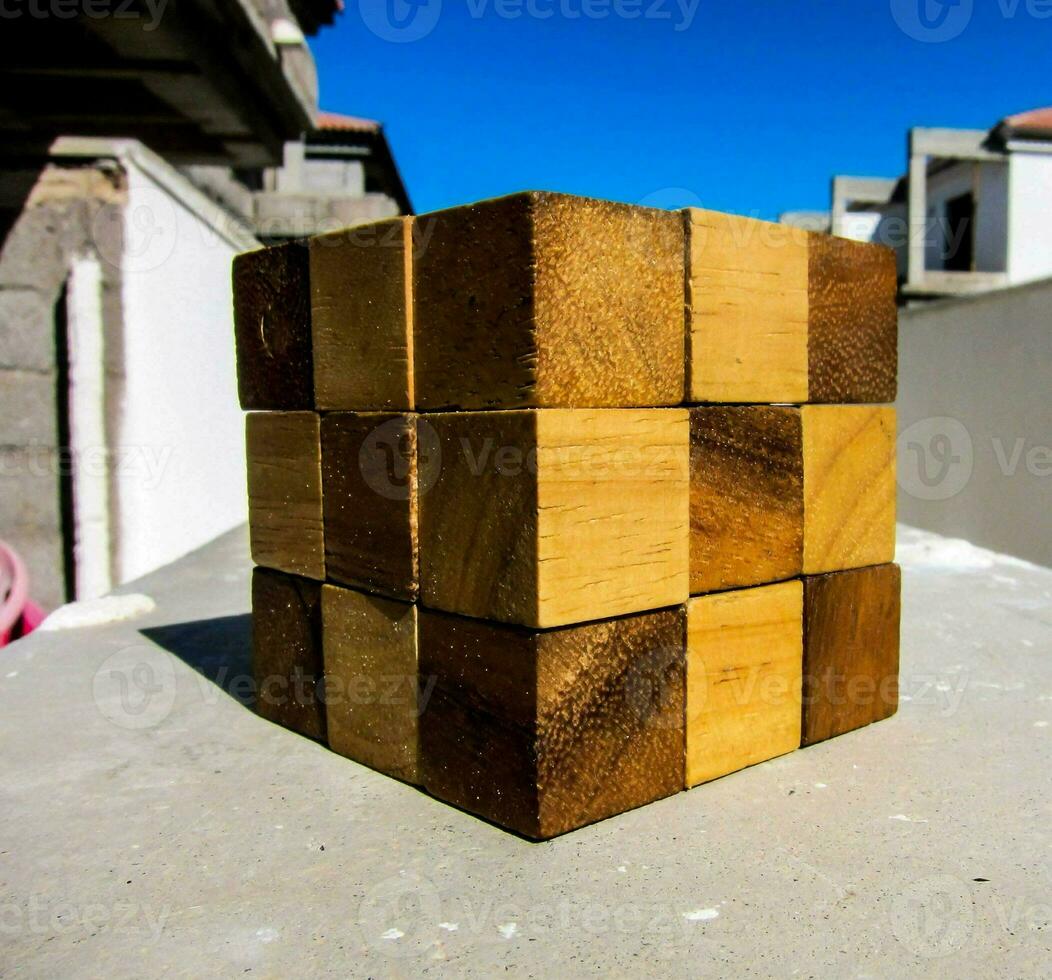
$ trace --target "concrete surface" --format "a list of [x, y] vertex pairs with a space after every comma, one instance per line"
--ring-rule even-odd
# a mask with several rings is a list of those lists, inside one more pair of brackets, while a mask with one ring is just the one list
[[0, 973], [23, 977], [256, 976], [561, 976], [1046, 977], [1052, 972], [1052, 656], [1052, 572], [906, 529], [899, 539], [905, 578], [902, 711], [894, 719], [543, 844], [530, 844], [260, 720], [209, 678], [235, 688], [246, 667], [249, 564], [241, 531], [126, 588], [156, 598], [157, 610], [135, 621], [37, 635], [0, 652], [0, 821]]

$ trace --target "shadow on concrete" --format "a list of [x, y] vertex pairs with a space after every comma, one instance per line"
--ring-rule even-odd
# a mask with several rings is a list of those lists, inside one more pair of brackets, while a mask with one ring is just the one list
[[251, 614], [244, 614], [179, 623], [139, 630], [143, 636], [177, 657], [245, 706], [253, 706], [255, 699], [252, 681]]

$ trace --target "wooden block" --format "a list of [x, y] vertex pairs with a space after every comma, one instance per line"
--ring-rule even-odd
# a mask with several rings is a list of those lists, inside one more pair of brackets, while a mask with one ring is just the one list
[[322, 609], [326, 712], [329, 747], [335, 752], [407, 782], [418, 783], [418, 712], [417, 606], [326, 584], [322, 590]]
[[789, 582], [692, 598], [687, 605], [686, 782], [688, 788], [795, 750], [801, 742], [802, 616], [802, 587], [799, 579]]
[[805, 519], [803, 569], [808, 574], [890, 562], [895, 556], [895, 451], [896, 417], [894, 408], [883, 406], [830, 406], [805, 406], [801, 409], [804, 447], [804, 507]]
[[422, 410], [536, 407], [607, 407], [676, 405], [682, 402], [684, 375], [683, 297], [683, 240], [681, 218], [674, 213], [558, 194], [530, 192], [436, 213], [419, 220], [429, 238], [414, 264], [416, 405]]
[[536, 627], [554, 627], [682, 603], [688, 595], [688, 416], [683, 409], [591, 410], [548, 409], [511, 412], [452, 413], [429, 416], [442, 464], [429, 491], [420, 495], [420, 553], [422, 602], [431, 608]]
[[313, 238], [310, 243], [310, 283], [315, 405], [320, 409], [387, 410], [412, 410], [413, 401], [411, 268], [413, 247], [412, 218], [404, 217], [352, 228]]
[[252, 582], [253, 636], [253, 671], [257, 693], [256, 710], [262, 717], [314, 739], [324, 740], [326, 731], [325, 706], [317, 688], [322, 676], [321, 618], [320, 583], [267, 569], [255, 568]]
[[424, 611], [420, 613], [421, 678], [434, 686], [421, 719], [421, 760], [424, 785], [433, 795], [532, 838], [546, 838], [678, 792], [684, 783], [684, 614], [681, 608], [543, 632]]
[[371, 413], [330, 413], [321, 422], [326, 571], [331, 580], [409, 601], [417, 598], [419, 589], [417, 443], [417, 417], [409, 414]]
[[803, 436], [799, 409], [762, 406], [708, 406], [690, 409], [691, 457], [690, 512], [690, 592], [695, 594], [783, 580], [801, 574], [804, 536], [804, 497]]
[[897, 564], [876, 566], [804, 578], [804, 616], [803, 745], [809, 745], [892, 716], [898, 707], [899, 638], [901, 575]]
[[319, 415], [309, 412], [285, 413], [250, 413], [246, 418], [246, 434], [250, 537], [252, 558], [258, 565], [319, 580], [325, 578]]
[[237, 256], [233, 263], [233, 301], [240, 404], [246, 410], [304, 410], [313, 408], [313, 367], [310, 318], [309, 251], [305, 242], [291, 242]]
[[756, 220], [699, 209], [686, 210], [687, 242], [688, 400], [694, 402], [893, 402], [897, 384], [897, 276], [894, 255], [890, 249]]

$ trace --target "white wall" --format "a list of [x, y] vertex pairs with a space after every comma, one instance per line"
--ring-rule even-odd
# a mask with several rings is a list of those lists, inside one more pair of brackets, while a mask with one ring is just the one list
[[1052, 154], [1029, 153], [1014, 151], [1010, 158], [1009, 195], [1009, 278], [1012, 283], [1022, 283], [1052, 275]]
[[113, 476], [118, 581], [128, 581], [180, 556], [247, 519], [242, 413], [237, 402], [230, 277], [231, 259], [251, 244], [242, 232], [223, 231], [223, 212], [197, 192], [181, 175], [155, 159], [146, 169], [124, 159], [129, 181], [129, 203], [125, 215], [125, 246], [122, 258], [124, 345], [124, 377], [116, 439], [117, 463]]

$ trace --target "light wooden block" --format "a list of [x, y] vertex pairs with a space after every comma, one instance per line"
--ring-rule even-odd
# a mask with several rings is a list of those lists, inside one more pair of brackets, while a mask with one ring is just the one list
[[685, 211], [687, 245], [688, 402], [892, 402], [897, 385], [897, 276], [894, 253], [882, 246], [856, 242], [782, 225], [700, 209]]
[[257, 565], [320, 580], [325, 579], [320, 437], [320, 418], [313, 412], [261, 412], [248, 414], [246, 420], [247, 469], [250, 536], [252, 558]]
[[889, 562], [894, 558], [896, 489], [895, 466], [896, 417], [894, 408], [883, 406], [822, 406], [805, 406], [801, 409], [804, 447], [804, 511], [805, 515], [803, 569], [808, 574]]
[[680, 608], [542, 632], [424, 611], [420, 612], [420, 675], [434, 687], [420, 721], [423, 782], [432, 795], [533, 838], [546, 838], [673, 794], [682, 788], [684, 760], [684, 612]]
[[321, 584], [315, 581], [267, 569], [255, 568], [252, 581], [253, 643], [253, 673], [256, 690], [256, 711], [264, 718], [314, 739], [324, 740], [326, 733], [325, 705], [319, 689], [323, 673], [321, 635]]
[[795, 581], [692, 598], [687, 605], [686, 784], [688, 788], [795, 750], [801, 742], [801, 697], [803, 642], [801, 582]]
[[690, 519], [690, 592], [695, 594], [777, 581], [801, 574], [804, 535], [804, 495], [803, 436], [799, 409], [786, 407], [713, 405], [690, 409], [691, 451]]
[[682, 402], [684, 379], [683, 293], [684, 287], [682, 222], [679, 214], [558, 194], [530, 192], [431, 214], [418, 220], [428, 238], [414, 265], [414, 332], [416, 399], [421, 410], [539, 407], [608, 407], [677, 405]]
[[323, 650], [328, 744], [333, 751], [387, 774], [412, 783], [418, 783], [418, 743], [419, 711], [423, 704], [418, 690], [417, 606], [326, 584], [322, 589]]
[[325, 415], [321, 424], [326, 570], [330, 580], [396, 598], [415, 600], [419, 591], [418, 524], [418, 476], [417, 417], [410, 414], [336, 412]]
[[313, 364], [310, 315], [309, 253], [305, 242], [292, 242], [239, 255], [234, 259], [232, 280], [239, 397], [242, 408], [249, 410], [306, 410], [314, 407], [313, 386]]
[[684, 409], [590, 410], [547, 409], [510, 412], [449, 413], [427, 417], [436, 432], [441, 465], [432, 487], [420, 497], [421, 594], [424, 605], [451, 612], [544, 628], [632, 613], [684, 602], [688, 593], [688, 414]]
[[313, 344], [313, 377], [316, 408], [326, 410], [411, 410], [414, 404], [412, 354], [412, 288], [413, 218], [401, 217], [318, 236], [310, 240], [310, 309]]
[[809, 745], [865, 726], [893, 715], [898, 707], [898, 692], [901, 573], [897, 564], [876, 566], [804, 578], [804, 668], [803, 745]]

